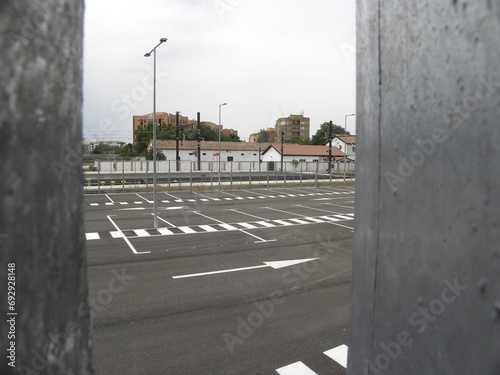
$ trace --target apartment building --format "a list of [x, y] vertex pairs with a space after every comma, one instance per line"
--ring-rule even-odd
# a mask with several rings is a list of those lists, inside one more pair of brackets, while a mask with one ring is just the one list
[[281, 134], [284, 133], [284, 140], [299, 139], [305, 139], [309, 138], [310, 134], [310, 118], [304, 117], [301, 113], [300, 115], [291, 115], [285, 118], [279, 118], [276, 122], [276, 141], [280, 141]]

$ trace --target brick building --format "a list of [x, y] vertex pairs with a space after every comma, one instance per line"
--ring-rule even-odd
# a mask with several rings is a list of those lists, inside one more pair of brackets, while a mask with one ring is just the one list
[[293, 139], [305, 139], [309, 138], [310, 134], [310, 118], [304, 117], [301, 113], [300, 115], [291, 115], [285, 118], [279, 118], [276, 122], [276, 141], [280, 140], [281, 133], [284, 132], [284, 137], [285, 141]]

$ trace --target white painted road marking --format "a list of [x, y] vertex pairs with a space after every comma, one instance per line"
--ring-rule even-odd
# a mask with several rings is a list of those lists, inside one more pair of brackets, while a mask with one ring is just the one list
[[306, 365], [299, 361], [276, 370], [277, 373], [281, 375], [317, 375], [317, 373], [313, 371], [308, 367]]
[[139, 238], [140, 237], [147, 237], [151, 235], [144, 229], [135, 229], [137, 230], [133, 230]]
[[207, 232], [216, 232], [218, 231], [214, 228], [208, 225], [200, 225], [197, 227], [199, 227]]
[[97, 232], [93, 232], [91, 233], [86, 233], [86, 239], [89, 240], [95, 240], [100, 239], [100, 237], [98, 233]]
[[176, 227], [180, 230], [185, 233], [196, 233], [196, 231], [191, 228], [187, 226], [183, 226], [179, 227]]
[[[151, 253], [150, 251], [144, 252], [137, 252], [133, 245], [130, 242], [127, 237], [123, 235], [123, 233], [122, 233], [123, 237], [124, 240], [132, 251], [133, 251], [134, 254], [142, 254]], [[109, 215], [107, 217], [112, 224], [116, 229], [117, 231], [122, 232], [120, 229], [116, 224], [111, 218]]]
[[174, 234], [173, 232], [166, 228], [158, 228], [157, 231], [163, 235], [169, 235]]
[[340, 346], [324, 352], [325, 356], [326, 355], [338, 363], [345, 368], [347, 368], [348, 352], [348, 347], [345, 345], [340, 345]]
[[255, 266], [240, 268], [224, 270], [192, 274], [176, 276], [171, 277], [175, 279], [195, 277], [233, 272], [237, 272], [246, 270], [270, 267], [274, 269], [280, 269], [286, 267], [319, 259], [320, 258], [311, 258], [307, 259], [289, 260], [282, 261], [278, 261], [264, 262], [264, 265]]
[[111, 231], [110, 233], [113, 238], [124, 238], [124, 234], [120, 231]]

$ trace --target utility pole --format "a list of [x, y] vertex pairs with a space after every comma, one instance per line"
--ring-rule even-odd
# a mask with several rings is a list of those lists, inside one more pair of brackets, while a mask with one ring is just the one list
[[332, 150], [332, 140], [333, 124], [331, 120], [329, 123], [329, 137], [328, 135], [329, 141], [329, 149], [328, 168], [328, 173], [331, 174], [331, 168]]
[[201, 171], [201, 127], [200, 116], [200, 112], [197, 112], [197, 149], [198, 167], [198, 171]]
[[178, 173], [179, 169], [180, 160], [179, 149], [179, 133], [180, 129], [179, 120], [179, 113], [181, 113], [177, 111], [176, 114], [176, 170]]
[[285, 134], [283, 130], [281, 133], [281, 172], [283, 172], [283, 153], [284, 151], [283, 152], [284, 145], [283, 147], [284, 142], [284, 138]]

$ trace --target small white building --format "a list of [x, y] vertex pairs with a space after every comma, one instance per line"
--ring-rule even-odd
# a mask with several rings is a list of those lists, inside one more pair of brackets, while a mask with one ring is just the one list
[[356, 136], [349, 135], [345, 136], [341, 134], [336, 134], [334, 139], [332, 141], [332, 146], [336, 147], [340, 150], [347, 154], [347, 157], [351, 160], [355, 160], [355, 154]]
[[[284, 164], [284, 169], [288, 170], [295, 169], [295, 168], [291, 162], [295, 160], [304, 165], [307, 170], [328, 170], [329, 146], [313, 145], [307, 145], [289, 144], [285, 143], [283, 146], [283, 160]], [[262, 155], [262, 160], [267, 163], [269, 169], [280, 168], [281, 158], [281, 144], [273, 143], [266, 148]], [[342, 163], [346, 160], [343, 152], [332, 145], [331, 158], [332, 163]]]
[[[259, 148], [262, 152], [270, 144], [266, 143], [232, 142], [220, 142], [221, 162], [259, 162]], [[179, 155], [181, 161], [198, 161], [197, 150], [197, 141], [189, 140], [179, 142]], [[200, 146], [201, 152], [201, 161], [206, 162], [218, 161], [219, 141], [202, 141]], [[157, 140], [156, 146], [158, 151], [162, 152], [165, 156], [167, 160], [171, 160], [175, 161], [176, 155], [176, 140]], [[152, 141], [148, 146], [152, 149]]]

